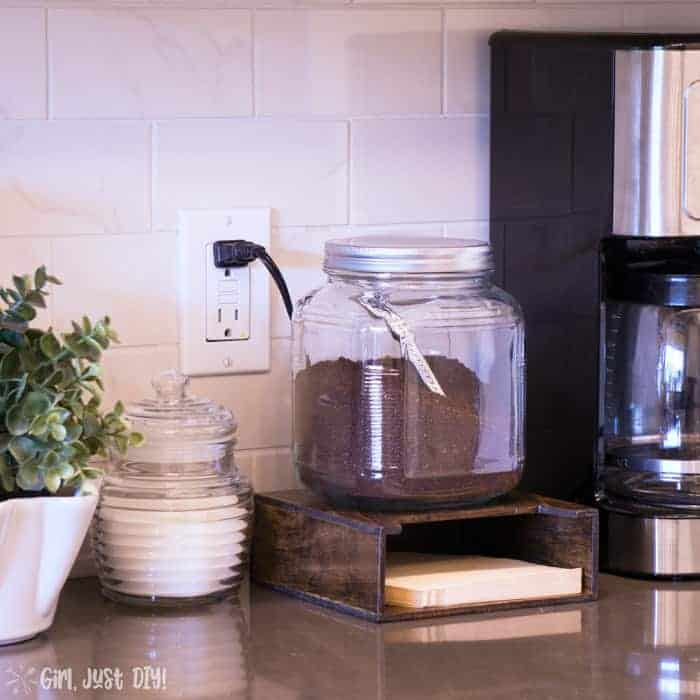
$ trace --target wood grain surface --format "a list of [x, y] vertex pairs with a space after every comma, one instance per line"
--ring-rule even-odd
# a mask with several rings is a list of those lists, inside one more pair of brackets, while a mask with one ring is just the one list
[[[362, 513], [336, 509], [305, 489], [257, 495], [253, 550], [252, 576], [255, 581], [311, 602], [375, 621], [401, 620], [592, 600], [597, 596], [598, 555], [598, 513], [595, 509], [530, 494], [514, 493], [489, 504], [469, 509], [398, 513]], [[565, 598], [502, 602], [443, 608], [410, 609], [384, 605], [386, 551], [410, 551], [447, 554], [477, 554], [515, 558], [536, 563], [583, 569], [583, 589], [580, 595]]]

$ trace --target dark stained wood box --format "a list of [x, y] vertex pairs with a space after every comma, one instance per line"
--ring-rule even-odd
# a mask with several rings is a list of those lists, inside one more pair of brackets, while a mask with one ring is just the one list
[[[291, 490], [256, 495], [252, 577], [256, 582], [314, 603], [377, 622], [401, 620], [594, 600], [597, 596], [598, 554], [598, 512], [594, 509], [530, 494], [513, 493], [487, 505], [468, 509], [417, 512], [371, 513], [337, 510], [309, 491]], [[581, 567], [583, 571], [583, 590], [578, 596], [437, 608], [411, 609], [385, 605], [384, 592], [386, 556], [389, 551], [413, 551], [448, 554], [477, 554], [508, 557], [561, 567]]]

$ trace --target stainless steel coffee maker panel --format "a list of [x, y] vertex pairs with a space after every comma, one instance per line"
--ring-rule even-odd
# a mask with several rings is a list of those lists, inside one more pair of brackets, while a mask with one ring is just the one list
[[700, 571], [700, 518], [680, 518], [632, 516], [614, 512], [606, 512], [606, 534], [603, 546], [603, 554], [602, 565], [604, 569], [626, 574], [652, 576], [697, 576]]
[[618, 50], [615, 54], [615, 113], [613, 235], [659, 237], [700, 235], [700, 50], [659, 49], [644, 50]]

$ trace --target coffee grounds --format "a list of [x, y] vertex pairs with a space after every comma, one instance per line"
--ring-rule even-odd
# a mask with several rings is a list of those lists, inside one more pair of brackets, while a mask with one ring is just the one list
[[441, 356], [428, 356], [427, 361], [446, 394], [444, 398], [427, 388], [411, 363], [401, 358], [384, 357], [364, 364], [343, 358], [316, 363], [299, 372], [295, 379], [295, 459], [302, 480], [316, 491], [343, 506], [384, 509], [425, 508], [483, 502], [513, 489], [519, 480], [520, 470], [487, 473], [474, 470], [481, 426], [482, 386], [474, 372], [457, 360]]

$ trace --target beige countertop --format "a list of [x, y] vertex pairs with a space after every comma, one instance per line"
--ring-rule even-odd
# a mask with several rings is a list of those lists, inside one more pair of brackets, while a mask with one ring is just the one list
[[[244, 593], [240, 604], [222, 603], [207, 608], [161, 613], [119, 606], [101, 598], [95, 578], [72, 581], [65, 587], [53, 629], [30, 643], [0, 649], [0, 699], [29, 698], [165, 698], [308, 700], [447, 698], [547, 698], [567, 700], [576, 698], [659, 699], [700, 696], [700, 583], [657, 583], [602, 576], [599, 602], [475, 616], [446, 617], [432, 621], [376, 625], [328, 611], [258, 587]], [[101, 674], [104, 688], [85, 689], [82, 683], [92, 678], [93, 687]], [[152, 689], [138, 688], [150, 681]], [[120, 671], [121, 683], [114, 682]]]

